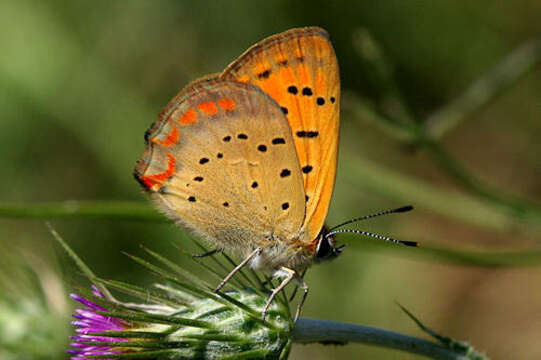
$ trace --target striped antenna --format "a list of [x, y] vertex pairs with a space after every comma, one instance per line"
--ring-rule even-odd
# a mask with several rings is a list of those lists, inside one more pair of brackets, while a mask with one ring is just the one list
[[327, 237], [340, 233], [353, 233], [357, 234], [372, 237], [381, 240], [394, 243], [394, 244], [414, 247], [418, 247], [420, 246], [419, 242], [398, 240], [393, 238], [372, 233], [365, 231], [353, 229], [341, 229], [339, 230], [331, 231], [324, 236]]
[[338, 228], [348, 224], [376, 217], [393, 213], [400, 213], [409, 211], [413, 210], [413, 206], [409, 205], [398, 208], [383, 211], [373, 214], [360, 217], [349, 220], [333, 227], [329, 230], [331, 231]]

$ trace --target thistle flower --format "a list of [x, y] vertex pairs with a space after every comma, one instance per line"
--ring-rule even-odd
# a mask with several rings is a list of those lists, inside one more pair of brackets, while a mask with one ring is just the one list
[[106, 298], [96, 285], [83, 296], [72, 294], [71, 297], [82, 305], [74, 314], [77, 335], [73, 336], [72, 349], [68, 350], [73, 359], [128, 359], [132, 358], [157, 359], [286, 359], [291, 345], [292, 324], [288, 304], [282, 300], [274, 302], [265, 321], [260, 318], [268, 293], [264, 288], [244, 286], [216, 294], [210, 291], [205, 282], [158, 255], [149, 251], [154, 257], [175, 270], [170, 272], [136, 257], [132, 258], [161, 276], [168, 284], [158, 284], [151, 290], [120, 282], [94, 279], [95, 284], [103, 285], [138, 298], [142, 303], [125, 303]]
[[[112, 346], [97, 346], [91, 345], [88, 343], [105, 342], [124, 342], [128, 339], [93, 335], [93, 333], [103, 333], [109, 331], [122, 331], [129, 327], [129, 323], [117, 318], [104, 316], [97, 312], [107, 312], [107, 309], [95, 303], [76, 294], [70, 294], [71, 298], [84, 305], [84, 309], [77, 309], [73, 317], [77, 319], [71, 323], [79, 328], [75, 331], [79, 334], [70, 338], [76, 342], [70, 343], [74, 350], [67, 350], [67, 352], [74, 355], [71, 359], [82, 359], [86, 356], [101, 355], [110, 355], [123, 353], [120, 350], [114, 351]], [[95, 285], [92, 285], [92, 293], [96, 296], [102, 298], [104, 297]]]

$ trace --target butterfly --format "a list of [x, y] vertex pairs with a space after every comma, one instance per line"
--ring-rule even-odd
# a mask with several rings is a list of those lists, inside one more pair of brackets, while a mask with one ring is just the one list
[[221, 250], [243, 259], [217, 288], [216, 292], [244, 265], [284, 278], [272, 292], [263, 311], [263, 319], [275, 295], [294, 279], [303, 287], [304, 294], [297, 308], [296, 319], [309, 290], [300, 274], [314, 263], [338, 256], [343, 248], [335, 246], [334, 233], [325, 226], [336, 175], [339, 133], [340, 101], [340, 83], [337, 59], [327, 32], [318, 26], [293, 29], [271, 36], [252, 46], [220, 74], [207, 76], [188, 84], [164, 109], [157, 120], [145, 134], [146, 150], [134, 169], [134, 177], [151, 196], [155, 203], [165, 214]]

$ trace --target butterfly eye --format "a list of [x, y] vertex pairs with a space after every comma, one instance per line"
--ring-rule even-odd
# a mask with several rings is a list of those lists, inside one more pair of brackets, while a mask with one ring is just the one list
[[330, 239], [324, 236], [321, 236], [321, 238], [317, 245], [315, 258], [318, 260], [322, 260], [328, 258], [334, 254], [334, 248], [332, 244]]

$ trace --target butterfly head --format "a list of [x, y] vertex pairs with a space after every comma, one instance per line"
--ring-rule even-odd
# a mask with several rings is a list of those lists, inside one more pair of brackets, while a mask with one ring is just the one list
[[334, 259], [340, 255], [346, 245], [335, 246], [335, 238], [330, 232], [328, 228], [324, 226], [321, 231], [316, 241], [316, 249], [314, 258], [315, 262], [319, 262]]
[[315, 262], [326, 260], [334, 259], [342, 252], [345, 245], [335, 246], [335, 235], [342, 233], [353, 233], [359, 235], [367, 236], [400, 245], [416, 247], [421, 246], [416, 241], [407, 241], [399, 240], [385, 236], [371, 233], [370, 232], [354, 229], [337, 229], [345, 225], [359, 221], [364, 220], [383, 215], [394, 213], [406, 212], [412, 210], [412, 206], [409, 205], [398, 208], [383, 211], [373, 214], [352, 219], [344, 222], [330, 229], [325, 226], [322, 229], [315, 242], [316, 244], [316, 248], [314, 258]]

